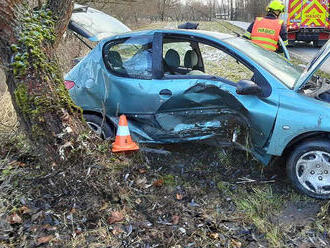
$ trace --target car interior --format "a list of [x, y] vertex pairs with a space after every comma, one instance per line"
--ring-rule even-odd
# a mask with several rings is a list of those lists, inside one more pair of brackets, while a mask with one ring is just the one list
[[[210, 44], [200, 41], [190, 37], [189, 38], [173, 36], [166, 37], [163, 38], [163, 66], [164, 76], [190, 76], [188, 77], [197, 76], [207, 76], [225, 79], [233, 82], [237, 82], [243, 79], [249, 79], [253, 80], [253, 70], [249, 68], [234, 56], [219, 48]], [[232, 70], [228, 70], [229, 67]]]
[[[230, 84], [235, 84], [241, 80], [250, 80], [255, 81], [254, 70], [250, 68], [240, 61], [233, 55], [211, 44], [205, 43], [191, 37], [180, 37], [172, 35], [163, 37], [161, 66], [163, 67], [161, 71], [161, 76], [170, 77], [211, 77], [215, 80], [220, 80], [225, 81]], [[105, 46], [103, 54], [106, 66], [113, 72], [122, 76], [145, 79], [152, 79], [152, 42], [143, 38], [134, 38], [130, 39], [108, 44]]]
[[195, 50], [187, 50], [184, 56], [183, 66], [181, 66], [181, 61], [179, 53], [175, 50], [173, 49], [169, 49], [166, 53], [164, 59], [163, 57], [164, 72], [165, 74], [178, 75], [205, 75], [207, 74], [203, 72], [203, 69], [198, 66], [198, 63], [201, 58], [199, 58]]
[[[187, 40], [169, 39], [164, 39], [164, 43], [163, 50], [164, 53], [163, 58], [163, 66], [165, 75], [207, 75], [205, 72], [202, 57], [198, 45], [197, 41], [191, 41], [187, 42]], [[166, 49], [166, 45], [171, 49]]]

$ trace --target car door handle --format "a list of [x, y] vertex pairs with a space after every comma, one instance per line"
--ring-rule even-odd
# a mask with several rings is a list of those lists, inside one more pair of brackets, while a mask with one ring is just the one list
[[167, 89], [164, 89], [160, 91], [159, 94], [160, 95], [164, 96], [168, 96], [168, 97], [172, 96], [172, 92], [171, 91]]

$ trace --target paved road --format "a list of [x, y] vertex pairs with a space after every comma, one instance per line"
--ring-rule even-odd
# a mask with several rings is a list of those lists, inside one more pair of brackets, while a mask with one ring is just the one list
[[[307, 44], [302, 42], [303, 43], [296, 43], [294, 47], [291, 47], [288, 49], [291, 55], [307, 63], [313, 59], [319, 48], [314, 48], [311, 43]], [[246, 30], [248, 27], [250, 23], [237, 21], [230, 21], [228, 22], [232, 24]], [[321, 68], [324, 72], [330, 73], [330, 62], [329, 59]]]

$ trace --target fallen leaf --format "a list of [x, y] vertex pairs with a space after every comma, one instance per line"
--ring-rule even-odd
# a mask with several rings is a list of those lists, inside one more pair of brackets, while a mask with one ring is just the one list
[[46, 224], [42, 226], [42, 229], [49, 231], [55, 231], [57, 228], [54, 226], [49, 225], [51, 224]]
[[30, 227], [29, 230], [31, 232], [36, 232], [38, 230], [38, 226], [36, 225], [34, 225]]
[[31, 218], [32, 221], [34, 221], [43, 216], [43, 211], [41, 211], [37, 212], [37, 213], [32, 215]]
[[50, 236], [46, 236], [38, 238], [36, 244], [38, 246], [42, 244], [48, 243], [49, 242], [54, 238], [53, 235], [48, 235]]
[[144, 168], [140, 168], [139, 171], [140, 174], [144, 174], [148, 171]]
[[117, 226], [116, 225], [112, 231], [113, 235], [120, 235], [118, 234], [123, 233], [123, 230], [119, 227]]
[[100, 211], [106, 210], [109, 206], [109, 205], [106, 201], [100, 209]]
[[20, 213], [25, 214], [27, 214], [31, 212], [31, 211], [27, 206], [23, 206], [19, 209]]
[[13, 166], [24, 167], [26, 166], [26, 164], [20, 161], [14, 160], [12, 161], [7, 165]]
[[110, 217], [108, 219], [108, 223], [111, 224], [122, 221], [124, 218], [123, 214], [122, 213], [118, 211], [113, 211], [115, 212], [112, 212]]
[[183, 199], [183, 195], [179, 193], [176, 194], [176, 199], [178, 200], [182, 200]]
[[147, 182], [147, 180], [144, 176], [143, 178], [139, 178], [136, 180], [136, 184], [140, 187], [144, 187]]
[[210, 233], [210, 235], [209, 236], [213, 239], [218, 239], [219, 238], [219, 234], [217, 233]]
[[233, 239], [231, 240], [231, 244], [232, 244], [234, 248], [241, 248], [242, 244], [242, 243]]
[[9, 166], [15, 165], [18, 161], [16, 160], [14, 160], [8, 163]]
[[177, 215], [173, 215], [172, 218], [172, 224], [177, 225], [179, 222], [180, 218], [181, 217]]
[[161, 187], [164, 183], [164, 180], [163, 179], [159, 179], [153, 182], [153, 186], [157, 187]]
[[141, 204], [142, 200], [139, 198], [137, 199], [136, 199], [135, 203], [137, 204]]
[[15, 213], [11, 215], [10, 215], [8, 219], [8, 222], [11, 224], [17, 224], [22, 223], [22, 218], [18, 215]]

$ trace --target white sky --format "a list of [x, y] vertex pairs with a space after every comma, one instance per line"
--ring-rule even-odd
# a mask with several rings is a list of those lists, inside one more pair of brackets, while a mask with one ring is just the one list
[[[209, 0], [194, 0], [197, 1], [205, 3]], [[187, 0], [181, 0], [181, 2], [185, 3]], [[216, 1], [220, 2], [220, 0], [218, 0]], [[237, 0], [232, 1], [234, 2]]]

